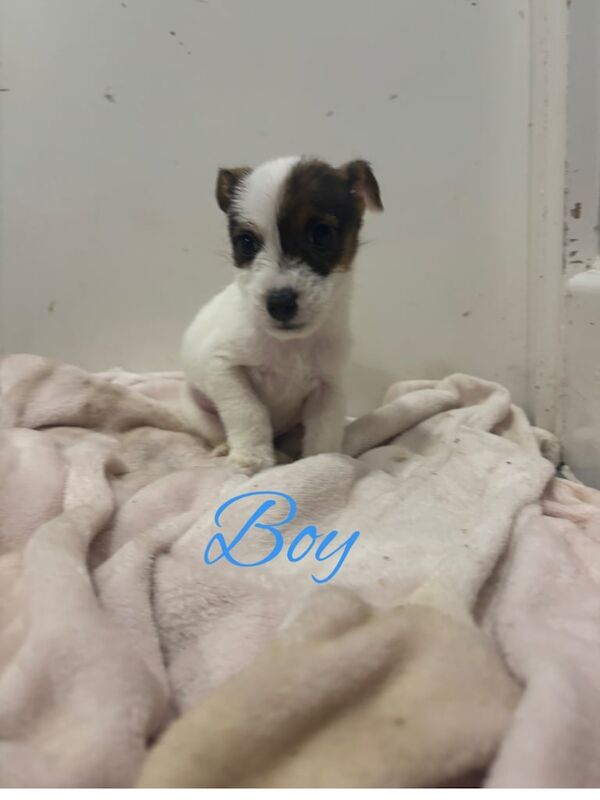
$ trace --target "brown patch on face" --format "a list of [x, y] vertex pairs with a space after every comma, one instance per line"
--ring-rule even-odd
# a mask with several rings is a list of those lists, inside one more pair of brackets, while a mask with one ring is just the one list
[[287, 257], [308, 264], [317, 274], [325, 276], [335, 270], [346, 270], [350, 268], [358, 246], [358, 239], [364, 211], [368, 204], [363, 191], [368, 191], [371, 204], [381, 208], [381, 202], [376, 181], [366, 162], [353, 162], [338, 169], [318, 160], [303, 160], [294, 167], [288, 178], [278, 216], [278, 227], [282, 250]]
[[218, 173], [215, 192], [218, 204], [222, 211], [227, 213], [230, 207], [234, 193], [240, 181], [253, 171], [250, 167], [239, 167], [228, 169], [220, 169]]

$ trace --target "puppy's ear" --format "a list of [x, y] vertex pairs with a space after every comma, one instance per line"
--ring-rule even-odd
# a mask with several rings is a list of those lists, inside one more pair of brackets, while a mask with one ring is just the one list
[[363, 160], [354, 160], [342, 166], [340, 169], [345, 175], [350, 183], [352, 193], [359, 197], [362, 202], [364, 210], [365, 207], [372, 211], [383, 211], [383, 206], [377, 181], [368, 162]]
[[216, 185], [216, 196], [219, 207], [226, 213], [229, 208], [236, 188], [240, 181], [253, 170], [249, 167], [239, 167], [230, 169], [220, 169], [218, 173]]

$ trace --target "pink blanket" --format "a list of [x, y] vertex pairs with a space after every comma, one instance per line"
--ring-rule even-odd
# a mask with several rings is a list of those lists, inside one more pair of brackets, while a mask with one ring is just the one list
[[488, 779], [488, 785], [496, 787], [600, 787], [600, 543], [600, 491], [563, 480], [554, 480], [541, 503], [526, 507], [518, 520], [509, 550], [502, 566], [488, 618], [493, 631], [500, 642], [509, 667], [526, 687], [524, 694]]
[[[301, 735], [303, 744], [261, 772], [268, 785], [302, 785], [302, 778], [325, 785], [441, 785], [487, 769], [500, 746], [488, 780], [496, 785], [596, 785], [592, 728], [599, 689], [592, 664], [599, 645], [597, 580], [600, 572], [597, 493], [560, 481], [540, 500], [554, 469], [547, 459], [554, 442], [530, 426], [502, 387], [459, 374], [438, 382], [411, 382], [392, 386], [384, 406], [347, 427], [344, 455], [324, 455], [276, 467], [251, 478], [232, 472], [223, 458], [209, 458], [205, 447], [182, 423], [176, 402], [182, 379], [179, 373], [131, 374], [118, 369], [95, 375], [32, 356], [10, 356], [0, 362], [0, 784], [6, 786], [129, 786], [135, 783], [149, 746], [159, 766], [172, 721], [187, 711], [210, 725], [209, 700], [219, 713], [237, 708], [236, 729], [250, 725], [260, 741], [260, 721], [246, 711], [257, 692], [275, 691], [284, 674], [273, 661], [273, 677], [262, 684], [253, 664], [289, 629], [312, 649], [314, 632], [294, 622], [315, 594], [329, 589], [314, 583], [329, 574], [337, 559], [315, 559], [315, 550], [294, 562], [283, 554], [259, 567], [243, 569], [221, 559], [208, 565], [203, 556], [216, 531], [215, 510], [229, 499], [248, 492], [282, 492], [296, 500], [296, 517], [286, 526], [278, 506], [263, 521], [280, 526], [287, 549], [299, 531], [313, 524], [316, 536], [336, 531], [340, 542], [359, 530], [360, 535], [330, 583], [372, 611], [373, 621], [353, 639], [333, 640], [327, 668], [312, 675], [309, 660], [298, 663], [297, 690], [288, 685], [289, 703], [267, 700], [282, 712], [263, 733], [280, 741]], [[375, 732], [350, 784], [344, 782], [346, 757], [340, 742], [350, 741], [348, 704], [335, 696], [380, 698], [384, 679], [389, 703], [352, 724]], [[471, 617], [485, 585], [485, 624], [495, 634], [511, 670], [526, 689], [513, 717], [518, 692], [497, 651]], [[235, 552], [244, 564], [263, 559], [273, 535], [253, 529]], [[249, 506], [232, 505], [227, 516], [228, 538], [248, 520]], [[188, 785], [209, 785], [216, 779], [194, 755]], [[310, 720], [297, 727], [310, 706], [300, 686], [309, 680], [319, 701]], [[333, 769], [318, 770], [316, 739], [330, 749]], [[221, 785], [258, 785], [241, 767], [237, 778], [220, 776]], [[356, 655], [346, 660], [344, 647], [370, 654], [366, 673]], [[462, 664], [466, 649], [478, 655], [476, 676]], [[440, 697], [455, 698], [439, 724]], [[441, 661], [457, 665], [446, 672], [423, 666]], [[326, 730], [320, 728], [319, 708], [330, 707]], [[477, 681], [480, 699], [475, 708], [468, 689]], [[161, 768], [145, 773], [174, 785]], [[495, 569], [515, 528], [502, 570]], [[375, 707], [365, 700], [359, 713]]]

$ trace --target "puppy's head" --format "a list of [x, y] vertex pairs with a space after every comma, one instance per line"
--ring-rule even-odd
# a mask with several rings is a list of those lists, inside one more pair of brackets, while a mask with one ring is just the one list
[[335, 168], [319, 160], [291, 157], [270, 161], [256, 168], [221, 169], [218, 174], [216, 192], [219, 207], [227, 214], [234, 263], [238, 270], [238, 279], [257, 323], [278, 339], [307, 336], [322, 323], [332, 309], [348, 275], [358, 246], [359, 234], [365, 209], [383, 210], [378, 185], [367, 161], [357, 160]]

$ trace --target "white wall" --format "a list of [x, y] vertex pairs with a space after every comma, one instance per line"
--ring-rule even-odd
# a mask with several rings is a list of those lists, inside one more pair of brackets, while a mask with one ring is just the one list
[[359, 264], [355, 307], [354, 412], [376, 402], [389, 381], [401, 377], [440, 376], [459, 369], [504, 382], [520, 403], [526, 398], [526, 360], [529, 12], [525, 0], [66, 0], [3, 0], [2, 36], [3, 112], [2, 350], [35, 352], [98, 369], [118, 364], [133, 369], [175, 368], [180, 333], [198, 306], [230, 278], [224, 222], [212, 196], [217, 166], [256, 163], [271, 156], [308, 151], [338, 162], [360, 155], [371, 159], [382, 188], [386, 214], [368, 220]]

